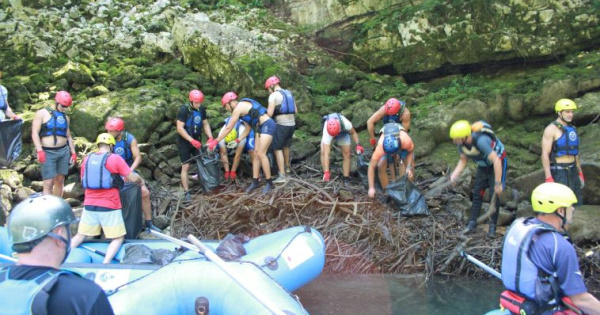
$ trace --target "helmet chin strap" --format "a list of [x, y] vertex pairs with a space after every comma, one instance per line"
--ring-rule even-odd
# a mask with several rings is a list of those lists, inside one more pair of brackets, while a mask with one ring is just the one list
[[57, 233], [50, 232], [46, 235], [48, 236], [58, 240], [64, 243], [65, 245], [66, 251], [64, 256], [60, 264], [64, 263], [70, 252], [70, 248], [71, 232], [68, 224], [64, 226], [67, 232], [67, 239], [66, 239], [60, 235], [56, 234]]
[[571, 122], [567, 122], [563, 117], [562, 112], [561, 110], [558, 115], [559, 115], [559, 118], [568, 125], [571, 125]]

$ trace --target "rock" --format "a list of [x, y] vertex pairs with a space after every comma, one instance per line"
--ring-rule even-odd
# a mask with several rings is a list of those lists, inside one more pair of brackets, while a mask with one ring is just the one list
[[41, 166], [39, 163], [35, 163], [27, 166], [23, 174], [25, 177], [31, 180], [40, 180], [42, 179], [41, 170]]
[[83, 199], [84, 195], [84, 190], [80, 183], [79, 182], [76, 182], [65, 185], [63, 189], [63, 198], [66, 199], [70, 198], [73, 199]]
[[163, 155], [166, 159], [170, 159], [174, 157], [178, 156], [179, 152], [176, 144], [169, 144], [171, 145], [166, 145], [158, 149], [157, 152]]
[[66, 79], [70, 83], [77, 83], [85, 85], [92, 84], [96, 81], [95, 80], [92, 75], [91, 71], [88, 67], [83, 64], [78, 63], [70, 61], [67, 64], [57, 71], [52, 74], [55, 79]]
[[153, 178], [163, 185], [167, 185], [171, 183], [170, 177], [163, 172], [158, 168], [155, 168], [153, 172]]
[[2, 209], [1, 213], [2, 212], [5, 214], [5, 218], [8, 217], [8, 214], [12, 208], [12, 194], [11, 189], [8, 185], [2, 184], [0, 187], [0, 205]]
[[81, 205], [81, 201], [77, 199], [73, 198], [65, 198], [65, 199], [69, 204], [72, 207], [79, 207]]
[[23, 176], [15, 171], [11, 169], [0, 169], [0, 181], [1, 181], [6, 185], [10, 187], [10, 189], [15, 190], [20, 187], [21, 187], [23, 179]]
[[34, 191], [39, 192], [43, 191], [43, 181], [32, 181], [30, 185], [30, 189], [31, 187]]
[[586, 205], [582, 206], [578, 206], [575, 215], [574, 215], [572, 224], [570, 224], [568, 229], [573, 241], [578, 243], [583, 242], [594, 242], [600, 239], [600, 231], [598, 228], [597, 223], [600, 219], [600, 206], [596, 205]]
[[168, 54], [172, 55], [174, 51], [175, 45], [172, 34], [169, 32], [161, 32], [156, 34], [152, 33], [146, 33], [142, 34], [142, 45], [141, 50], [143, 54], [153, 57], [160, 53]]
[[32, 189], [28, 187], [20, 187], [14, 191], [12, 195], [14, 204], [16, 204], [24, 200], [36, 192]]
[[159, 228], [162, 229], [164, 229], [168, 227], [170, 223], [170, 219], [165, 215], [160, 215], [153, 218], [153, 224]]

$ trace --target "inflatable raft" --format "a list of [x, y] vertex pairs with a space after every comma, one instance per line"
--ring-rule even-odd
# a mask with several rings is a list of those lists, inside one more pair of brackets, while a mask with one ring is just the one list
[[[98, 241], [90, 241], [73, 250], [62, 267], [77, 272], [101, 286], [106, 292], [116, 314], [196, 314], [196, 302], [206, 298], [209, 303], [210, 314], [273, 314], [254, 294], [268, 297], [268, 304], [278, 309], [281, 314], [305, 314], [305, 310], [295, 296], [290, 293], [318, 277], [323, 270], [325, 259], [325, 245], [320, 232], [308, 227], [294, 227], [254, 238], [243, 244], [246, 254], [236, 261], [225, 262], [227, 269], [233, 272], [233, 278], [224, 272], [217, 264], [198, 252], [191, 250], [186, 250], [165, 266], [150, 264], [126, 264], [115, 262], [111, 264], [102, 264], [103, 256], [96, 252], [105, 252], [109, 243]], [[134, 245], [144, 245], [152, 249], [166, 249], [172, 251], [182, 251], [181, 246], [166, 240], [126, 240], [115, 258], [122, 260], [125, 256], [126, 247]], [[0, 227], [0, 254], [11, 257], [11, 253], [5, 228]], [[219, 245], [219, 241], [202, 241], [213, 253]], [[249, 283], [250, 292], [233, 279], [242, 277], [245, 283]], [[8, 258], [3, 261], [8, 264]]]

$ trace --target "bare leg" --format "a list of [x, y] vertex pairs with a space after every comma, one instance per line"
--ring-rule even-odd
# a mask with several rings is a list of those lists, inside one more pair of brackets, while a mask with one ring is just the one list
[[150, 193], [145, 184], [141, 188], [142, 209], [144, 216], [145, 220], [151, 220], [152, 218], [151, 206]]
[[389, 183], [386, 169], [388, 165], [387, 159], [388, 158], [384, 156], [379, 162], [378, 165], [378, 171], [380, 183], [382, 188], [385, 189]]
[[253, 160], [257, 162], [257, 166], [254, 166], [253, 168], [255, 172], [255, 178], [258, 178], [258, 174], [261, 166], [266, 180], [269, 180], [271, 177], [270, 164], [266, 153], [272, 141], [272, 135], [262, 134], [259, 138], [258, 135], [256, 141], [257, 147], [255, 150], [255, 156]]
[[283, 175], [285, 175], [284, 160], [284, 154], [282, 150], [277, 150], [273, 152], [275, 153], [276, 161], [280, 176]]
[[228, 160], [227, 151], [226, 147], [222, 146], [220, 146], [220, 149], [221, 161], [225, 172], [229, 172], [230, 170], [230, 166]]
[[48, 195], [53, 194], [53, 192], [54, 178], [49, 179], [43, 180], [43, 193], [44, 195]]
[[329, 145], [321, 143], [321, 148], [320, 157], [323, 170], [323, 172], [329, 172], [330, 170], [330, 165], [329, 154], [331, 149], [331, 145]]
[[343, 158], [343, 176], [345, 177], [349, 177], [350, 173], [351, 155], [350, 149], [350, 145], [341, 146], [341, 147]]
[[181, 184], [184, 191], [188, 191], [189, 187], [188, 178], [188, 173], [190, 165], [189, 163], [186, 163], [182, 165], [181, 174]]
[[65, 176], [63, 175], [58, 175], [54, 177], [53, 182], [53, 195], [57, 196], [62, 198], [63, 193], [63, 189]]
[[71, 249], [76, 248], [88, 237], [82, 234], [78, 233], [73, 237], [72, 236], [70, 247], [71, 245]]
[[124, 236], [121, 236], [121, 237], [113, 239], [110, 243], [106, 251], [106, 255], [103, 261], [104, 265], [110, 263], [115, 256], [119, 250], [124, 240]]
[[283, 148], [284, 162], [285, 166], [291, 169], [290, 151], [289, 147], [285, 147]]

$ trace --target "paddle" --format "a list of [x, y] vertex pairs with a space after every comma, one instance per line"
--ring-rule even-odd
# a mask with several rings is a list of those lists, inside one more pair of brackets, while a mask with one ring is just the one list
[[0, 254], [0, 259], [1, 259], [14, 263], [18, 262], [16, 261], [18, 260], [14, 258], [3, 254]]
[[497, 271], [474, 257], [468, 254], [467, 254], [464, 250], [460, 252], [460, 255], [476, 265], [481, 268], [488, 272], [497, 278], [501, 280], [502, 280], [501, 274]]
[[[81, 245], [79, 246], [89, 251], [91, 251], [104, 257], [106, 257], [106, 253], [84, 245]], [[120, 263], [123, 261], [115, 257], [113, 257], [112, 260], [116, 261], [116, 262]]]
[[214, 263], [235, 282], [245, 290], [260, 303], [268, 309], [272, 314], [285, 315], [284, 311], [278, 309], [278, 307], [272, 304], [269, 297], [265, 296], [258, 290], [252, 290], [252, 284], [243, 276], [238, 274], [219, 257], [195, 237], [190, 234], [187, 239], [193, 244], [190, 244], [180, 240], [159, 232], [153, 230], [149, 230], [150, 233], [184, 247], [190, 250], [203, 254], [208, 259]]

